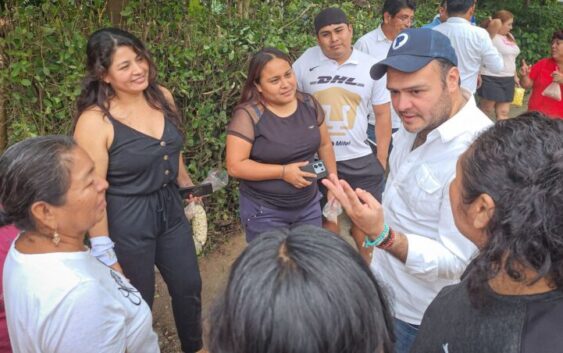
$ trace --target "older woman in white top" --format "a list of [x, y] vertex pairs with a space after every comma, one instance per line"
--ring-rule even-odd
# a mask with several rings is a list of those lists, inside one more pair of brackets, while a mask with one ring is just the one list
[[31, 353], [133, 353], [159, 353], [157, 337], [152, 328], [152, 316], [148, 306], [139, 293], [124, 276], [98, 261], [84, 245], [85, 234], [105, 213], [105, 193], [108, 183], [96, 174], [93, 160], [68, 136], [44, 136], [26, 140], [9, 147], [0, 158], [0, 226], [13, 223], [21, 232], [10, 248], [4, 267], [3, 278], [7, 323], [13, 351]]
[[499, 72], [495, 73], [491, 72], [484, 66], [481, 71], [482, 84], [477, 91], [480, 98], [480, 108], [490, 116], [495, 116], [500, 120], [509, 118], [510, 104], [513, 100], [515, 85], [519, 85], [519, 80], [516, 71], [516, 58], [519, 54], [520, 50], [511, 32], [514, 20], [513, 14], [506, 10], [500, 10], [493, 15], [493, 19], [499, 19], [502, 23], [502, 25], [496, 34], [492, 33], [492, 40], [493, 44], [501, 55], [504, 62], [504, 68]]

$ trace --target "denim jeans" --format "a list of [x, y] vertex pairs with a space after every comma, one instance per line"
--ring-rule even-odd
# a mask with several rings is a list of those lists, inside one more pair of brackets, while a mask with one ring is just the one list
[[411, 324], [395, 318], [394, 321], [394, 326], [396, 339], [395, 346], [395, 353], [409, 353], [418, 332], [419, 326]]

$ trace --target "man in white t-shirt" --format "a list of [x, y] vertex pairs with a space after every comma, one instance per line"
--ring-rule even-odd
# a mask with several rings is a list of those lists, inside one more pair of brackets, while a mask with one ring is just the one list
[[[392, 42], [401, 31], [412, 26], [416, 9], [416, 5], [413, 0], [386, 0], [383, 5], [382, 12], [382, 22], [377, 28], [358, 39], [354, 46], [354, 48], [368, 54], [373, 57], [378, 61], [385, 59]], [[373, 114], [369, 114], [368, 137], [371, 143], [379, 142], [374, 134], [375, 130], [375, 118]], [[393, 134], [402, 125], [399, 117], [391, 106], [391, 117]], [[386, 81], [385, 75], [380, 79]]]
[[404, 127], [395, 136], [389, 163], [389, 173], [382, 205], [362, 190], [353, 191], [333, 175], [323, 182], [341, 203], [355, 225], [366, 233], [364, 247], [373, 252], [371, 268], [377, 278], [389, 288], [393, 299], [397, 353], [409, 352], [426, 308], [444, 286], [456, 283], [476, 250], [475, 246], [459, 232], [455, 225], [449, 200], [449, 185], [455, 175], [456, 161], [482, 130], [493, 124], [477, 107], [472, 94], [459, 86], [459, 74], [455, 52], [446, 36], [432, 29], [407, 29], [399, 34], [393, 43], [386, 59], [371, 68], [371, 76], [376, 80], [386, 73], [393, 106], [400, 116]]
[[[318, 45], [306, 50], [293, 66], [298, 82], [299, 89], [314, 96], [322, 105], [326, 115], [326, 122], [333, 145], [337, 164], [338, 174], [355, 186], [367, 190], [380, 201], [383, 188], [384, 170], [386, 168], [391, 131], [389, 93], [385, 87], [384, 81], [370, 79], [369, 70], [377, 61], [368, 55], [352, 48], [352, 27], [343, 11], [337, 8], [327, 8], [319, 13], [314, 20]], [[367, 117], [372, 110], [377, 118], [377, 137], [382, 146], [377, 152], [377, 159], [373, 155], [371, 149], [366, 141]], [[363, 240], [364, 234], [354, 227], [351, 232], [355, 238]], [[324, 222], [326, 227], [336, 233], [339, 229], [335, 223]]]
[[470, 20], [475, 10], [475, 0], [446, 0], [446, 9], [448, 17], [447, 21], [433, 28], [433, 29], [442, 33], [450, 39], [451, 44], [455, 50], [458, 60], [458, 65], [461, 76], [461, 86], [473, 93], [476, 92], [479, 73], [483, 66], [491, 72], [500, 72], [503, 68], [503, 61], [498, 51], [492, 43], [489, 32], [481, 27], [471, 25]]

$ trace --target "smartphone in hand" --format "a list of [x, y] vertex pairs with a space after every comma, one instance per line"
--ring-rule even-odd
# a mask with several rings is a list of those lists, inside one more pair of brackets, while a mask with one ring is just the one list
[[317, 175], [317, 180], [320, 179], [325, 178], [328, 176], [328, 172], [322, 160], [318, 160], [316, 161], [310, 162], [310, 163], [300, 168], [302, 171], [312, 173]]
[[183, 199], [188, 199], [190, 195], [195, 196], [193, 197], [198, 197], [210, 195], [213, 191], [212, 184], [210, 183], [205, 183], [197, 185], [196, 185], [183, 188], [179, 188], [179, 190], [180, 194]]

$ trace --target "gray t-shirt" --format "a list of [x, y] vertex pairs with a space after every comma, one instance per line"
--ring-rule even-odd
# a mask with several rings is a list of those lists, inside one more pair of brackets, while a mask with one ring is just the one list
[[[250, 159], [261, 163], [282, 165], [302, 161], [313, 161], [320, 145], [320, 127], [324, 120], [324, 112], [318, 103], [311, 95], [298, 93], [298, 106], [295, 112], [287, 117], [279, 117], [258, 102], [251, 102], [236, 107], [228, 127], [227, 133], [243, 139], [252, 144]], [[304, 206], [316, 197], [318, 190], [317, 184], [313, 183], [307, 187], [299, 189], [280, 179], [258, 181], [240, 180], [240, 192], [255, 201], [274, 208], [287, 209]]]

